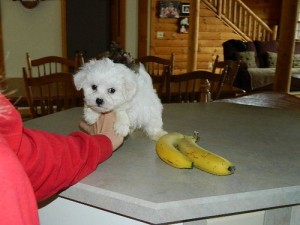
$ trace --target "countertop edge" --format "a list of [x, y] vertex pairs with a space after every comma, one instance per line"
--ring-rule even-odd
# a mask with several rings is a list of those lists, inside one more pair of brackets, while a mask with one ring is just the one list
[[300, 204], [300, 186], [296, 186], [279, 188], [235, 194], [231, 194], [219, 196], [215, 196], [191, 199], [179, 201], [174, 201], [159, 203], [152, 202], [122, 194], [103, 189], [96, 188], [82, 183], [78, 183], [65, 191], [59, 194], [59, 196], [70, 200], [80, 202], [90, 206], [98, 208], [141, 221], [156, 224], [181, 221], [207, 217], [227, 215], [234, 213], [239, 213], [281, 206], [295, 205]]

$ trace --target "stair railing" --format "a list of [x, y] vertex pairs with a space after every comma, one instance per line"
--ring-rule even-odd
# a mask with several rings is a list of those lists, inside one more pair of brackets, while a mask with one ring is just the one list
[[226, 24], [233, 28], [236, 33], [237, 33], [243, 38], [248, 41], [258, 40], [265, 41], [276, 40], [277, 36], [277, 32], [278, 26], [276, 26], [272, 29], [264, 22], [248, 7], [240, 0], [202, 0], [208, 7], [216, 13], [218, 17], [222, 19]]

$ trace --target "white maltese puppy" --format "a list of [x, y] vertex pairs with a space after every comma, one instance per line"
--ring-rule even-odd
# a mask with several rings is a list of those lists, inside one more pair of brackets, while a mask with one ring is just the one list
[[116, 113], [116, 120], [114, 124], [114, 129], [117, 134], [122, 136], [126, 136], [135, 129], [143, 129], [151, 139], [156, 140], [163, 135], [167, 133], [162, 128], [163, 124], [162, 119], [162, 113], [163, 107], [153, 87], [150, 75], [146, 71], [142, 64], [139, 65], [139, 72], [137, 73], [122, 64], [116, 63], [107, 58], [100, 60], [92, 60], [84, 65], [74, 77], [74, 82], [77, 90], [83, 89], [85, 105], [83, 119], [89, 124], [94, 124], [98, 119], [101, 114], [113, 111]]

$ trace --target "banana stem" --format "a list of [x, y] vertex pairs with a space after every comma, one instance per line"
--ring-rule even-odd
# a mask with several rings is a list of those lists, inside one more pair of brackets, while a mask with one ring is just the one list
[[199, 133], [198, 131], [194, 131], [194, 133], [193, 137], [195, 140], [195, 142], [198, 142], [200, 140]]

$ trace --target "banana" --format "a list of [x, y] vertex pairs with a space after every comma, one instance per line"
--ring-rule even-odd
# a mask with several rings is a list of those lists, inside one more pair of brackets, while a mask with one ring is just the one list
[[163, 161], [172, 166], [176, 168], [192, 168], [192, 162], [175, 147], [177, 146], [179, 141], [184, 138], [184, 135], [179, 133], [173, 132], [174, 133], [169, 133], [164, 135], [157, 140], [156, 145], [156, 150], [157, 154]]
[[197, 138], [190, 136], [184, 136], [184, 138], [181, 138], [179, 142], [178, 143], [178, 147], [179, 151], [183, 153], [186, 157], [192, 161], [194, 166], [197, 168], [209, 173], [216, 175], [229, 175], [235, 172], [235, 168], [232, 163], [220, 156], [211, 152], [206, 150], [198, 145], [196, 142]]

